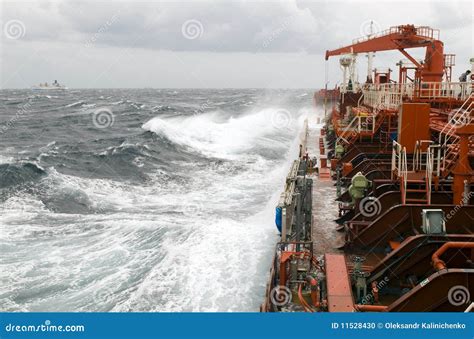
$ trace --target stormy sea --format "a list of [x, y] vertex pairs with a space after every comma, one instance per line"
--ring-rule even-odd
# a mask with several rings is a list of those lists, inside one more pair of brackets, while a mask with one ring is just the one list
[[292, 159], [297, 155], [299, 134], [306, 116], [312, 109], [312, 90], [200, 89], [72, 89], [63, 91], [0, 90], [0, 311], [145, 311], [164, 312], [187, 311], [257, 311], [263, 299], [273, 252], [278, 236], [274, 221], [274, 210]]

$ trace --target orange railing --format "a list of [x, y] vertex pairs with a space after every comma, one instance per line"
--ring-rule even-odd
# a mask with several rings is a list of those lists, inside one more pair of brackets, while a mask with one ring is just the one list
[[[360, 37], [352, 40], [354, 45], [355, 44], [373, 39], [392, 34], [402, 34], [406, 32], [407, 26], [393, 26], [388, 29], [381, 31], [375, 33], [369, 36]], [[440, 36], [440, 29], [434, 29], [430, 27], [426, 26], [420, 26], [415, 28], [417, 35], [430, 39], [435, 40], [439, 40]]]

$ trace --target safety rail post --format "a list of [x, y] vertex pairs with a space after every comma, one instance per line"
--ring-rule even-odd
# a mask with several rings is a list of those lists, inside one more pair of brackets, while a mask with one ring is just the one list
[[417, 140], [415, 144], [414, 152], [413, 157], [413, 169], [415, 172], [418, 171], [419, 167], [418, 168], [419, 163], [419, 159], [421, 151], [420, 141]]
[[436, 176], [437, 177], [439, 177], [440, 173], [441, 162], [440, 155], [440, 150], [441, 146], [438, 144], [433, 144], [428, 147], [431, 149], [432, 165], [432, 174]]
[[[415, 146], [414, 154], [413, 159], [413, 167], [414, 171], [418, 171], [424, 169], [422, 168], [423, 164], [423, 155], [427, 154], [428, 150], [428, 149], [433, 142], [432, 140], [417, 140]], [[427, 152], [423, 152], [423, 149], [426, 144], [427, 148]], [[426, 164], [425, 167], [426, 169]]]
[[408, 173], [407, 161], [406, 148], [397, 142], [393, 140], [392, 161], [392, 180], [394, 180], [394, 175], [395, 169], [397, 172], [397, 176], [400, 180], [400, 187], [402, 202], [402, 204], [405, 204], [406, 200], [407, 179]]
[[407, 181], [408, 171], [407, 164], [407, 160], [406, 149], [407, 148], [403, 147], [401, 155], [401, 166], [400, 164], [401, 170], [401, 174], [400, 179], [401, 177], [402, 183], [401, 188], [403, 189], [402, 194], [402, 204], [405, 205], [406, 203], [406, 199]]
[[426, 172], [425, 177], [426, 185], [426, 189], [427, 205], [431, 204], [431, 190], [433, 171], [433, 158], [432, 153], [435, 149], [430, 146], [429, 146], [427, 151], [426, 166]]
[[[391, 175], [391, 177], [392, 182], [395, 178], [394, 177], [395, 169], [398, 172], [399, 167], [400, 163], [400, 154], [402, 146], [397, 142], [394, 139], [392, 143], [393, 144], [392, 153]], [[398, 174], [397, 172], [397, 176], [399, 176], [399, 172]]]

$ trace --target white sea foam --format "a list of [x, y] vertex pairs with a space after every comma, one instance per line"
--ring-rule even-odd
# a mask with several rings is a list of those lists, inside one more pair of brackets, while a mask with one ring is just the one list
[[67, 105], [65, 107], [69, 108], [70, 107], [74, 107], [83, 105], [84, 102], [82, 101], [77, 101], [79, 102], [75, 102]]
[[[162, 179], [166, 173], [158, 171], [150, 175], [152, 183], [145, 185], [136, 185], [104, 179], [84, 178], [62, 174], [51, 167], [34, 194], [22, 194], [5, 203], [0, 228], [0, 243], [8, 260], [2, 264], [0, 279], [0, 296], [2, 310], [33, 311], [256, 311], [263, 297], [267, 275], [277, 234], [274, 224], [274, 209], [289, 166], [298, 149], [297, 139], [303, 113], [294, 111], [287, 127], [275, 126], [270, 122], [278, 108], [266, 108], [235, 117], [218, 112], [186, 117], [154, 118], [143, 125], [143, 129], [162, 135], [173, 142], [207, 155], [224, 159], [222, 164], [199, 168], [188, 162], [179, 163], [181, 175], [186, 175], [186, 184]], [[85, 198], [79, 202], [89, 203], [93, 212], [88, 214], [71, 214], [49, 211], [43, 202], [45, 197], [69, 199], [78, 193]], [[255, 149], [279, 149], [279, 158], [273, 159], [256, 154]], [[15, 247], [9, 247], [8, 243], [15, 243]]]
[[288, 112], [289, 118], [283, 127], [272, 123], [273, 118], [282, 108], [266, 108], [243, 116], [223, 118], [220, 111], [186, 117], [163, 118], [157, 117], [144, 124], [142, 128], [164, 136], [177, 144], [187, 146], [206, 155], [216, 157], [235, 159], [236, 155], [247, 151], [268, 141], [278, 144], [278, 140], [270, 140], [264, 138], [273, 135], [295, 133], [295, 129], [301, 122], [301, 112]]

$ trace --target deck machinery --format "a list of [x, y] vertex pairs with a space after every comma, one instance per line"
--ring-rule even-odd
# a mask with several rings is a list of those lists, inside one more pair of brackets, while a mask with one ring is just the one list
[[[317, 144], [319, 164], [315, 175], [311, 155], [301, 153], [293, 165], [277, 209], [277, 222], [281, 231], [281, 241], [277, 244], [265, 300], [261, 307], [264, 312], [323, 311], [336, 312], [461, 311], [472, 310], [474, 295], [474, 127], [473, 115], [474, 83], [472, 76], [461, 82], [451, 82], [454, 55], [444, 53], [444, 44], [439, 39], [439, 31], [431, 28], [402, 25], [354, 41], [351, 45], [326, 52], [326, 60], [334, 56], [341, 56], [340, 63], [344, 73], [338, 96], [317, 139], [303, 142]], [[343, 241], [330, 251], [321, 251], [316, 244], [317, 227], [330, 227], [316, 222], [321, 211], [316, 209], [311, 194], [318, 180], [332, 180], [337, 189], [334, 204], [339, 211], [334, 232], [341, 232]], [[392, 70], [371, 69], [374, 52], [397, 50], [409, 61], [399, 61], [398, 82], [391, 78]], [[368, 56], [367, 81], [361, 85], [357, 82], [355, 61], [360, 52]], [[406, 51], [413, 48], [426, 48], [424, 61], [415, 59]]]

